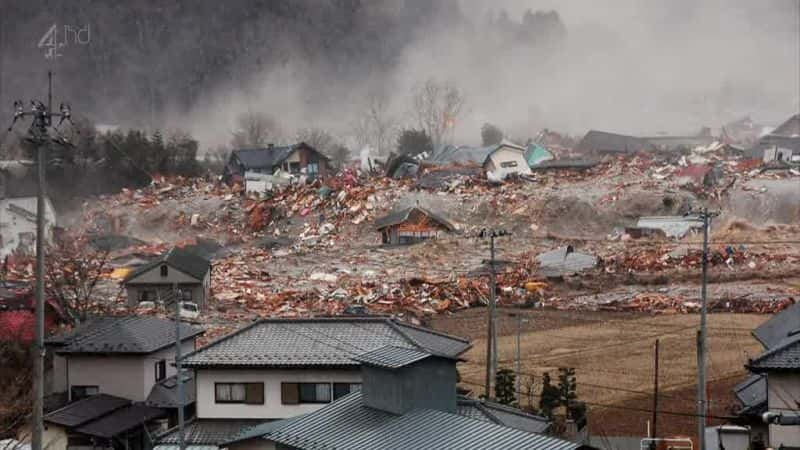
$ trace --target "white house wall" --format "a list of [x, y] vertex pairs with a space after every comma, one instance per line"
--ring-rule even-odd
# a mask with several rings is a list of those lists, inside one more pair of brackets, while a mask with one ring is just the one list
[[[314, 411], [326, 405], [324, 404], [309, 404], [283, 405], [281, 401], [281, 383], [324, 382], [361, 383], [360, 371], [355, 370], [351, 371], [343, 370], [270, 370], [266, 369], [260, 370], [230, 369], [226, 370], [212, 369], [196, 370], [197, 407], [197, 417], [203, 419], [220, 418], [252, 418], [275, 419], [292, 417]], [[215, 404], [215, 386], [216, 382], [264, 382], [264, 405], [238, 404]]]
[[[520, 174], [529, 175], [531, 172], [523, 153], [521, 151], [505, 147], [501, 147], [492, 154], [484, 168], [493, 172], [495, 176], [502, 179], [511, 174]], [[503, 162], [516, 162], [516, 167], [502, 167]]]
[[[778, 373], [774, 372], [768, 374], [768, 410], [785, 414], [791, 414], [800, 415], [797, 404], [800, 399], [800, 374], [794, 373]], [[786, 447], [800, 447], [800, 426], [789, 426], [769, 425], [769, 446], [773, 448]]]
[[[100, 393], [118, 396], [134, 401], [145, 401], [155, 383], [155, 363], [162, 359], [166, 360], [166, 370], [167, 376], [175, 375], [176, 371], [174, 365], [174, 347], [170, 346], [157, 352], [145, 355], [120, 355], [98, 356], [74, 355], [68, 355], [68, 380], [69, 386], [98, 386]], [[186, 354], [194, 349], [193, 339], [182, 343], [182, 353]]]

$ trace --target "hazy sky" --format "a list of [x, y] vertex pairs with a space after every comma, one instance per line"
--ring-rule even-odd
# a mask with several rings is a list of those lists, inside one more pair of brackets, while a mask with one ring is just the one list
[[[456, 143], [478, 144], [480, 126], [485, 122], [495, 123], [519, 140], [531, 137], [544, 127], [579, 135], [591, 128], [635, 134], [695, 132], [702, 126], [716, 127], [747, 114], [757, 121], [776, 124], [800, 109], [800, 0], [672, 0], [668, 1], [616, 0], [601, 1], [579, 0], [461, 0], [462, 11], [476, 26], [469, 31], [441, 26], [428, 34], [420, 35], [405, 49], [390, 76], [371, 80], [369, 73], [355, 86], [332, 79], [322, 83], [305, 75], [312, 65], [294, 60], [282, 68], [255, 75], [245, 89], [240, 83], [221, 87], [190, 116], [187, 127], [205, 143], [226, 142], [229, 136], [207, 123], [232, 123], [233, 112], [267, 102], [281, 113], [279, 118], [287, 130], [318, 124], [344, 135], [368, 92], [378, 88], [390, 98], [391, 110], [398, 123], [412, 125], [409, 90], [416, 84], [430, 77], [455, 83], [465, 94], [467, 105], [456, 127]], [[505, 41], [484, 28], [489, 4], [494, 11], [506, 8], [512, 21], [519, 22], [525, 10], [557, 10], [567, 30], [566, 42], [557, 49], [538, 50]], [[311, 105], [299, 100], [312, 96], [327, 100]]]

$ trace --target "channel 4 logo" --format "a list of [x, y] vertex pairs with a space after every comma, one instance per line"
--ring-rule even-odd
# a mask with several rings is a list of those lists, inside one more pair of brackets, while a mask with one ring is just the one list
[[63, 56], [62, 49], [71, 45], [85, 45], [89, 44], [91, 38], [90, 31], [90, 25], [86, 24], [84, 28], [68, 25], [58, 26], [57, 24], [53, 24], [40, 39], [38, 43], [38, 48], [45, 49], [44, 55], [46, 59], [52, 60], [57, 58]]

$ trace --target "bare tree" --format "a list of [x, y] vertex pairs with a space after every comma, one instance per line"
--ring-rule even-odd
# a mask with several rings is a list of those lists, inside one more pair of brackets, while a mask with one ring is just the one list
[[443, 143], [447, 131], [453, 129], [457, 118], [461, 112], [464, 104], [464, 99], [459, 89], [449, 82], [438, 82], [430, 78], [424, 83], [417, 86], [413, 89], [413, 113], [417, 120], [420, 128], [426, 131], [431, 138], [435, 147]]
[[387, 100], [385, 96], [376, 94], [372, 94], [368, 96], [362, 111], [358, 116], [352, 128], [352, 132], [357, 146], [362, 147], [368, 146], [374, 148], [378, 154], [385, 154], [389, 152], [393, 146], [398, 131], [395, 118], [390, 114]]
[[100, 250], [92, 250], [86, 241], [86, 237], [76, 237], [72, 239], [67, 238], [58, 246], [49, 251], [46, 267], [46, 276], [48, 295], [58, 301], [70, 318], [75, 324], [85, 321], [90, 311], [94, 309], [103, 309], [106, 305], [102, 303], [96, 303], [93, 296], [95, 288], [100, 280], [108, 260], [110, 249]]
[[328, 131], [324, 129], [315, 127], [309, 127], [298, 130], [297, 135], [297, 140], [305, 143], [313, 147], [317, 150], [326, 155], [330, 155], [337, 143], [333, 135]]
[[276, 120], [272, 117], [264, 112], [248, 110], [248, 111], [239, 115], [236, 121], [236, 128], [232, 133], [233, 135], [231, 143], [233, 148], [253, 147], [263, 147], [271, 140], [276, 140], [280, 133], [280, 128]]

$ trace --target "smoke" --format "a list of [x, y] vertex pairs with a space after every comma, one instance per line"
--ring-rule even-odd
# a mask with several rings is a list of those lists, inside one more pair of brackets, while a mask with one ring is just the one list
[[[279, 68], [252, 75], [250, 79], [219, 86], [215, 93], [202, 100], [179, 125], [190, 131], [206, 146], [228, 143], [237, 112], [258, 108], [274, 114], [285, 130], [285, 140], [291, 140], [295, 129], [312, 126], [328, 129], [345, 141], [368, 96], [378, 90], [389, 99], [389, 107], [397, 122], [397, 128], [416, 125], [411, 109], [411, 89], [429, 78], [455, 83], [466, 99], [466, 107], [456, 122], [453, 139], [459, 144], [479, 144], [481, 124], [488, 122], [498, 125], [512, 139], [523, 140], [534, 135], [543, 127], [578, 135], [592, 128], [635, 134], [695, 132], [703, 126], [715, 127], [748, 114], [758, 121], [776, 124], [800, 109], [800, 0], [777, 0], [769, 3], [743, 1], [707, 0], [589, 2], [582, 0], [502, 0], [490, 3], [477, 0], [461, 0], [458, 10], [440, 12], [435, 20], [405, 46], [393, 66], [377, 68], [350, 79], [322, 76], [314, 63], [297, 58]], [[553, 30], [541, 30], [527, 40], [514, 30], [520, 27], [525, 10], [557, 11], [567, 33], [562, 38], [552, 37]], [[497, 23], [502, 10], [507, 12], [508, 22]]]

